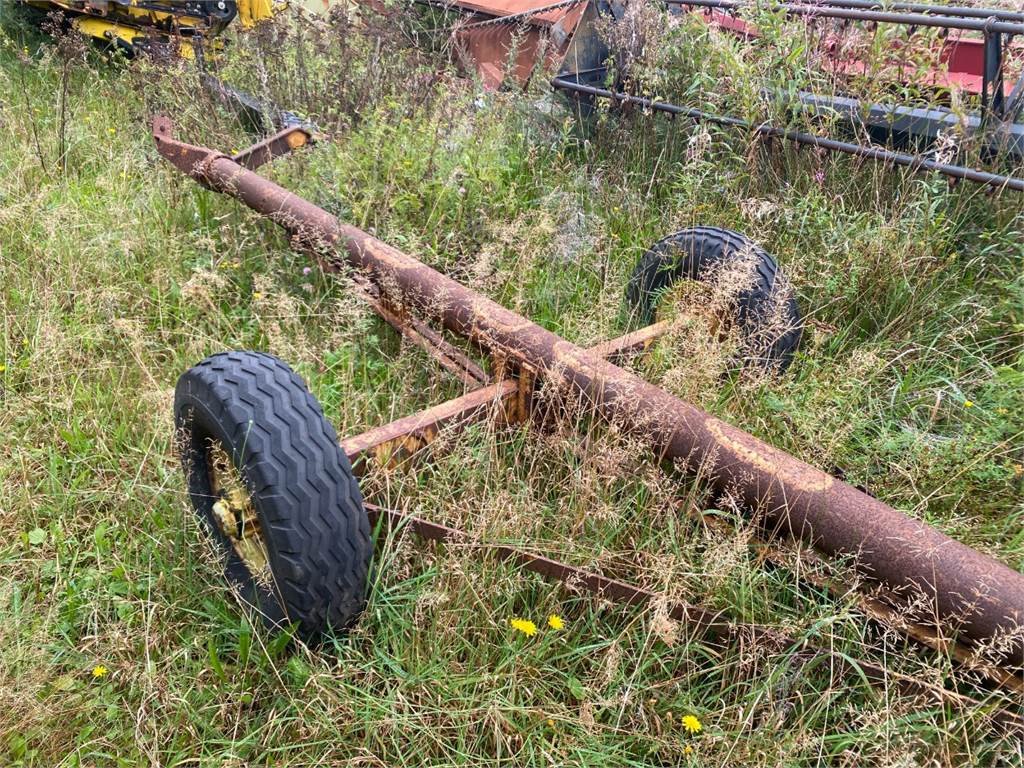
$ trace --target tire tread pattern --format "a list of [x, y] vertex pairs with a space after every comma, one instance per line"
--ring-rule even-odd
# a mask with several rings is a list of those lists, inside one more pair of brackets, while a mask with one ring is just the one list
[[740, 254], [751, 254], [755, 260], [755, 279], [752, 286], [737, 295], [737, 318], [744, 335], [751, 336], [757, 334], [761, 326], [771, 320], [768, 310], [773, 302], [773, 293], [778, 290], [787, 291], [784, 299], [785, 327], [773, 339], [763, 356], [752, 360], [766, 367], [777, 366], [781, 372], [790, 366], [801, 338], [803, 324], [795, 295], [774, 258], [762, 248], [742, 234], [721, 228], [703, 226], [679, 231], [660, 240], [647, 250], [636, 265], [627, 284], [626, 301], [629, 310], [644, 324], [654, 323], [658, 300], [665, 289], [681, 279], [702, 280], [714, 266]]
[[[281, 359], [265, 353], [242, 351], [213, 354], [182, 375], [176, 388], [175, 411], [179, 431], [190, 432], [196, 420], [205, 422], [209, 431], [222, 440], [250, 490], [267, 541], [278, 606], [258, 605], [265, 617], [283, 616], [299, 624], [298, 634], [306, 640], [350, 625], [363, 608], [372, 545], [368, 521], [358, 485], [332, 426], [302, 380]], [[186, 472], [195, 472], [194, 462], [183, 453]], [[190, 480], [193, 504], [203, 504]]]

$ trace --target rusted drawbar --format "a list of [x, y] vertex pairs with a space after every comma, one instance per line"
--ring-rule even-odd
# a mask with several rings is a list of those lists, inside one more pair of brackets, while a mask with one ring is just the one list
[[332, 215], [220, 153], [175, 140], [171, 121], [159, 117], [154, 123], [154, 134], [160, 153], [182, 171], [209, 189], [234, 197], [289, 231], [295, 248], [312, 251], [329, 264], [344, 261], [368, 279], [388, 305], [440, 323], [450, 331], [464, 337], [503, 363], [504, 373], [530, 385], [546, 380], [575, 393], [597, 414], [644, 440], [655, 455], [709, 478], [716, 490], [739, 499], [771, 528], [797, 537], [828, 554], [850, 558], [865, 577], [883, 583], [891, 593], [929, 603], [914, 618], [943, 624], [946, 633], [989, 646], [991, 656], [1014, 668], [1024, 667], [1024, 647], [1020, 627], [1024, 617], [1024, 575], [831, 476], [700, 410], [602, 358], [598, 351], [586, 351]]

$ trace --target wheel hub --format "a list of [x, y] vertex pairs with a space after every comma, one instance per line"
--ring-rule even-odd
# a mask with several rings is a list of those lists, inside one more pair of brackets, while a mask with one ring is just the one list
[[213, 517], [222, 534], [227, 538], [250, 572], [254, 577], [269, 574], [269, 560], [265, 540], [257, 512], [245, 484], [230, 460], [223, 446], [218, 441], [211, 441], [208, 453], [209, 474], [212, 492], [216, 500], [212, 506]]

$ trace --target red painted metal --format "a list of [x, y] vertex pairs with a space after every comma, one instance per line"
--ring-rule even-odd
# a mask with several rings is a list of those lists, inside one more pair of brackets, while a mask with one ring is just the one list
[[[555, 67], [565, 54], [569, 40], [575, 32], [589, 0], [569, 0], [554, 4], [545, 0], [456, 0], [445, 4], [445, 8], [463, 10], [466, 21], [453, 27], [453, 34], [465, 64], [476, 71], [487, 88], [494, 89], [509, 81], [525, 84], [539, 64]], [[946, 37], [930, 43], [932, 67], [929, 71], [913, 74], [914, 85], [942, 90], [956, 90], [979, 96], [983, 89], [984, 43], [978, 32], [953, 29]], [[906, 74], [900, 60], [904, 51], [921, 60], [921, 40], [912, 38], [896, 44], [889, 61], [880, 74], [876, 65], [843, 55], [840, 35], [836, 34], [824, 44], [826, 70], [842, 76], [869, 75], [896, 83], [905, 82]], [[756, 39], [761, 35], [755, 25], [737, 16], [734, 10], [686, 5], [686, 0], [677, 0], [686, 9], [709, 24], [748, 40]], [[1003, 84], [1008, 96], [1024, 64], [1024, 48], [1017, 44], [1006, 55], [1010, 73]], [[851, 8], [850, 13], [871, 14], [870, 10]], [[981, 19], [969, 18], [961, 21], [975, 25], [981, 23]], [[808, 2], [803, 8], [815, 8], [814, 2]]]
[[474, 69], [485, 87], [494, 90], [509, 81], [524, 86], [538, 66], [556, 67], [565, 54], [568, 42], [575, 31], [588, 0], [458, 0], [458, 2], [444, 2], [442, 7], [464, 11], [464, 20], [453, 27], [452, 34], [458, 51], [467, 69]]
[[[924, 60], [923, 47], [930, 51], [931, 69], [922, 73], [914, 72], [912, 84], [942, 90], [960, 91], [979, 96], [983, 90], [984, 56], [984, 41], [979, 31], [971, 29], [953, 29], [945, 36], [927, 43], [910, 36], [906, 41], [894, 41], [887, 62], [881, 69], [874, 63], [843, 55], [842, 32], [828, 35], [822, 47], [825, 54], [824, 68], [838, 75], [869, 75], [873, 78], [895, 83], [907, 82], [903, 62], [911, 52], [917, 60]], [[756, 39], [761, 35], [755, 25], [736, 15], [744, 9], [741, 3], [727, 3], [733, 7], [725, 8], [700, 6], [701, 0], [671, 0], [672, 4], [685, 8], [712, 26], [728, 31], [744, 39]], [[813, 13], [836, 13], [863, 14], [871, 24], [871, 9], [833, 7], [828, 2], [819, 4], [809, 0], [806, 4], [779, 4], [779, 8], [804, 12], [812, 20], [816, 19]], [[1004, 93], [1009, 94], [1024, 65], [1024, 48], [1017, 43], [1006, 52], [1009, 74], [1004, 83]], [[909, 27], [913, 25], [898, 20], [914, 18], [912, 14], [889, 14], [878, 10], [878, 18], [889, 16], [891, 22]], [[970, 18], [952, 21], [977, 27], [985, 23], [983, 19]], [[916, 18], [927, 19], [928, 15], [918, 14]], [[1006, 21], [999, 23], [1012, 24], [1016, 22]]]

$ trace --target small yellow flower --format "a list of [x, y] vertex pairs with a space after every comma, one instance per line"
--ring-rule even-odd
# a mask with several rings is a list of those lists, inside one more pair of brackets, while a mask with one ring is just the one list
[[109, 134], [113, 135], [116, 134], [116, 128], [112, 127], [111, 126], [108, 130]]
[[526, 619], [514, 618], [510, 620], [512, 628], [524, 634], [528, 637], [532, 637], [536, 634], [537, 630], [535, 623]]
[[555, 724], [554, 720], [550, 718], [548, 718], [546, 722], [547, 722], [547, 726], [550, 728], [554, 728]]
[[548, 617], [547, 622], [548, 626], [555, 631], [564, 629], [565, 624], [562, 618], [557, 615], [553, 614]]
[[684, 751], [683, 749], [685, 755], [689, 755], [692, 754], [693, 750], [692, 746], [688, 744], [684, 746]]
[[91, 673], [93, 678], [102, 678], [108, 675], [108, 669], [102, 665], [98, 665], [93, 668]]
[[254, 300], [258, 300], [262, 299], [263, 295], [261, 292], [257, 291], [252, 294]]
[[689, 733], [699, 733], [703, 727], [701, 722], [695, 715], [690, 714], [683, 716], [681, 721], [683, 728]]
[[968, 399], [966, 400], [965, 400], [963, 404], [965, 408], [970, 408], [974, 406], [974, 402]]

